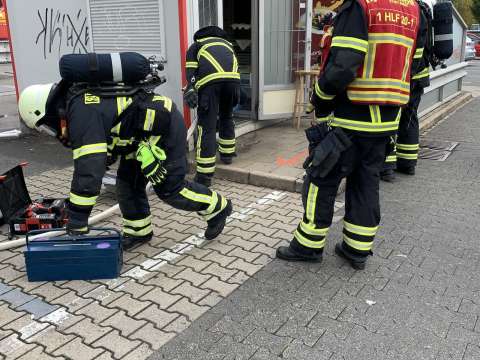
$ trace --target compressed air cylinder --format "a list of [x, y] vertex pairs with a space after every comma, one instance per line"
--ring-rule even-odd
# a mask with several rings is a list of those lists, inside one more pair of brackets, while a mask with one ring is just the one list
[[438, 59], [445, 60], [451, 57], [453, 53], [453, 7], [450, 1], [436, 3], [433, 7], [433, 17], [434, 39], [434, 53]]
[[95, 53], [83, 54], [70, 54], [62, 56], [59, 63], [61, 78], [70, 82], [76, 82], [99, 83], [103, 82], [126, 83], [134, 83], [139, 81], [145, 79], [150, 72], [150, 64], [148, 59], [138, 53], [132, 52], [124, 52], [120, 53], [100, 54]]

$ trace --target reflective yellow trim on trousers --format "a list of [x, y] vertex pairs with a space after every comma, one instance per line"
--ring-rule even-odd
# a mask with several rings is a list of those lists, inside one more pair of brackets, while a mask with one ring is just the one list
[[309, 235], [316, 236], [327, 236], [329, 231], [329, 228], [317, 228], [312, 224], [308, 224], [302, 221], [300, 223], [300, 227], [302, 231]]
[[219, 144], [224, 145], [234, 145], [236, 144], [236, 140], [234, 139], [221, 139], [221, 137], [218, 141]]
[[235, 153], [235, 147], [227, 148], [221, 147], [223, 146], [219, 146], [219, 152], [225, 154], [230, 154]]
[[240, 74], [236, 72], [225, 72], [221, 73], [217, 73], [211, 74], [203, 78], [197, 82], [195, 84], [195, 88], [198, 89], [202, 86], [211, 81], [218, 79], [240, 79]]
[[183, 188], [180, 192], [181, 195], [186, 198], [193, 201], [198, 202], [205, 203], [210, 205], [212, 202], [212, 196], [208, 196], [210, 195], [196, 193], [186, 188]]
[[168, 98], [169, 97], [159, 95], [155, 95], [152, 99], [153, 102], [159, 101], [163, 101], [164, 103], [164, 108], [171, 112], [172, 107], [173, 103], [172, 99]]
[[395, 155], [389, 155], [391, 156], [387, 156], [386, 161], [387, 163], [396, 162], [397, 160], [397, 156]]
[[318, 194], [318, 187], [312, 183], [310, 183], [309, 188], [307, 199], [306, 214], [306, 220], [307, 218], [309, 224], [315, 224], [315, 218], [316, 202]]
[[396, 145], [397, 149], [404, 150], [419, 150], [419, 144], [403, 144], [397, 143]]
[[214, 156], [215, 157], [205, 158], [197, 158], [196, 160], [198, 165], [199, 164], [209, 164], [213, 162], [213, 164], [216, 160], [216, 157]]
[[94, 206], [98, 197], [99, 196], [86, 197], [75, 194], [72, 192], [70, 192], [70, 202], [76, 205], [81, 206]]
[[352, 224], [344, 220], [344, 226], [345, 230], [358, 235], [367, 236], [375, 236], [378, 230], [379, 226], [371, 227], [366, 227], [358, 225]]
[[430, 77], [428, 76], [430, 75], [429, 68], [427, 67], [423, 69], [423, 70], [416, 74], [412, 76], [412, 80], [416, 80], [421, 79], [426, 77]]
[[397, 157], [401, 159], [410, 160], [418, 160], [418, 154], [406, 154], [399, 151], [397, 153]]
[[312, 241], [306, 238], [302, 235], [296, 230], [294, 234], [294, 236], [299, 243], [308, 248], [318, 249], [322, 249], [324, 248], [326, 243], [326, 238], [321, 241]]
[[185, 68], [198, 68], [198, 62], [194, 61], [187, 61], [185, 66], [187, 67]]
[[146, 112], [144, 123], [144, 128], [143, 126], [144, 131], [151, 131], [153, 128], [155, 118], [156, 114], [156, 111], [152, 109], [147, 109]]
[[327, 94], [323, 91], [321, 89], [318, 83], [318, 81], [315, 85], [315, 92], [318, 97], [324, 100], [333, 100], [335, 97], [335, 95], [331, 95]]
[[361, 251], [371, 251], [373, 247], [373, 241], [369, 242], [362, 242], [354, 240], [350, 238], [345, 235], [343, 235], [343, 239], [345, 243], [354, 249]]
[[137, 228], [142, 228], [146, 226], [151, 224], [151, 222], [152, 216], [150, 215], [146, 217], [146, 218], [138, 220], [129, 220], [125, 218], [123, 218], [123, 225], [126, 226]]
[[207, 167], [202, 167], [202, 166], [197, 164], [197, 171], [198, 173], [207, 174], [211, 174], [215, 172], [215, 166]]
[[360, 39], [354, 37], [340, 36], [335, 36], [332, 38], [332, 42], [331, 46], [334, 47], [338, 47], [354, 49], [364, 53], [366, 53], [368, 49], [368, 41]]
[[100, 153], [106, 153], [108, 149], [107, 148], [107, 143], [95, 143], [97, 144], [93, 144], [85, 145], [79, 148], [73, 150], [73, 159], [75, 160], [83, 156]]
[[199, 125], [198, 128], [198, 135], [196, 153], [196, 159], [198, 163], [198, 159], [201, 159], [201, 148], [203, 132], [203, 127]]
[[[206, 221], [207, 221], [213, 218], [219, 214], [222, 210], [224, 210], [227, 204], [227, 200], [223, 197], [214, 192], [212, 192], [212, 201], [210, 205], [206, 210], [198, 212], [202, 216], [203, 216]], [[218, 203], [218, 201], [221, 201], [220, 208], [215, 212], [213, 212], [215, 209]]]
[[425, 48], [417, 48], [414, 55], [414, 59], [419, 59], [423, 57], [424, 49]]
[[148, 226], [144, 228], [139, 230], [135, 230], [131, 228], [127, 227], [126, 226], [123, 230], [123, 233], [128, 235], [141, 237], [139, 236], [145, 236], [153, 232], [153, 228], [152, 225], [148, 225]]

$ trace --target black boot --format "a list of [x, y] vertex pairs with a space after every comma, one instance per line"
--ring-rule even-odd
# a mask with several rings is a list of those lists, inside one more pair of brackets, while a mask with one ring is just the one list
[[397, 167], [396, 171], [400, 173], [406, 174], [407, 175], [411, 175], [411, 176], [415, 175], [415, 166], [397, 166]]
[[289, 246], [282, 246], [277, 249], [276, 253], [276, 257], [283, 260], [290, 261], [311, 262], [315, 262], [320, 263], [322, 260], [322, 252], [315, 252], [312, 250], [302, 248], [294, 238]]
[[153, 233], [151, 233], [144, 236], [138, 236], [124, 235], [122, 239], [122, 248], [125, 250], [131, 250], [144, 244], [150, 241], [153, 237]]
[[381, 180], [387, 182], [394, 182], [395, 180], [395, 175], [393, 170], [391, 169], [387, 170], [385, 170], [380, 173]]
[[233, 156], [227, 155], [220, 155], [220, 159], [224, 164], [228, 165], [232, 164], [233, 160]]
[[348, 261], [352, 267], [353, 268], [357, 270], [364, 270], [366, 266], [366, 262], [367, 256], [363, 256], [354, 254], [344, 247], [343, 243], [337, 243], [335, 249], [336, 254]]
[[217, 215], [212, 219], [207, 222], [208, 226], [206, 230], [204, 235], [207, 240], [211, 240], [215, 238], [220, 235], [224, 228], [226, 223], [227, 217], [231, 215], [233, 208], [231, 200], [227, 200], [227, 204], [225, 208]]
[[194, 182], [199, 183], [207, 187], [210, 187], [212, 184], [212, 176], [210, 176], [202, 174], [197, 173], [194, 179]]

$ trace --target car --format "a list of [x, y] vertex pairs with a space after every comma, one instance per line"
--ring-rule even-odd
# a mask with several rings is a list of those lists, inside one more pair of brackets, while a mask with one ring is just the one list
[[466, 39], [465, 54], [465, 61], [471, 60], [475, 59], [476, 54], [475, 45], [474, 41], [469, 37], [467, 35]]

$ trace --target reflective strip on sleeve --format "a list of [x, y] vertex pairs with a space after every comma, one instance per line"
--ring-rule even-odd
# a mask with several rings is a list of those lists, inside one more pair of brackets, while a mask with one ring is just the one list
[[164, 103], [164, 108], [171, 112], [172, 107], [173, 103], [172, 99], [169, 98], [165, 96], [155, 95], [152, 99], [153, 102], [159, 101], [163, 101]]
[[198, 68], [198, 62], [196, 61], [187, 61], [186, 64], [186, 68], [190, 68], [194, 69]]
[[72, 192], [70, 192], [70, 202], [76, 205], [81, 206], [94, 206], [98, 197], [99, 196], [86, 197], [75, 194]]
[[224, 72], [222, 73], [214, 73], [207, 76], [195, 83], [195, 88], [197, 89], [211, 81], [218, 79], [240, 79], [240, 74], [236, 72]]
[[354, 37], [340, 36], [335, 36], [332, 38], [332, 42], [331, 47], [338, 47], [354, 49], [364, 53], [366, 53], [368, 49], [368, 41], [360, 39]]
[[375, 236], [379, 227], [380, 226], [370, 227], [366, 227], [350, 223], [345, 220], [344, 221], [344, 228], [351, 233], [364, 236]]
[[317, 82], [315, 85], [315, 92], [318, 97], [324, 100], [333, 100], [335, 97], [335, 95], [331, 95], [327, 94], [323, 91], [322, 90]]
[[75, 160], [81, 157], [88, 155], [100, 153], [107, 153], [107, 143], [95, 143], [97, 144], [93, 144], [85, 145], [79, 148], [73, 150], [73, 159]]
[[318, 188], [315, 184], [311, 183], [310, 184], [307, 199], [307, 204], [305, 214], [308, 223], [313, 224], [315, 223], [315, 218], [316, 202], [318, 194]]
[[216, 70], [218, 73], [222, 73], [225, 72], [225, 71], [215, 58], [204, 48], [202, 48], [199, 52], [199, 56], [202, 57], [202, 56], [207, 59]]
[[153, 128], [155, 117], [156, 111], [152, 109], [147, 109], [144, 123], [144, 131], [151, 131]]
[[414, 55], [414, 59], [419, 59], [423, 57], [424, 49], [425, 48], [417, 48]]
[[428, 66], [427, 68], [426, 66], [423, 70], [416, 74], [412, 76], [412, 80], [416, 80], [424, 78], [429, 77], [430, 74]]

